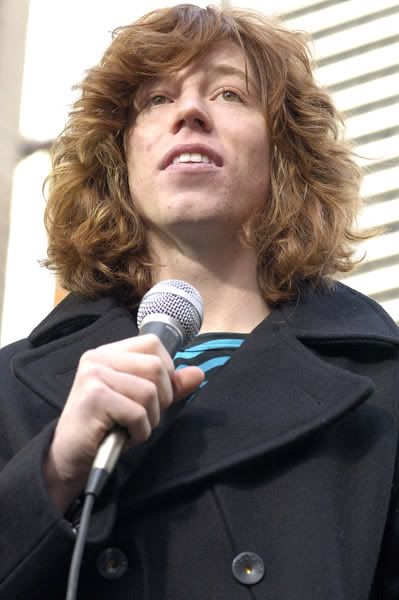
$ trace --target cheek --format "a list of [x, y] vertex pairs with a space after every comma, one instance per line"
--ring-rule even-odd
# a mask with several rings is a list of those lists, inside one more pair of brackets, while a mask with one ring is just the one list
[[247, 171], [245, 175], [248, 196], [250, 200], [252, 208], [256, 208], [263, 207], [267, 197], [270, 183], [270, 152], [268, 139], [264, 136], [253, 136], [250, 145], [250, 151], [248, 155]]
[[269, 154], [270, 144], [269, 137], [266, 130], [264, 122], [260, 123], [257, 123], [252, 129], [253, 134], [251, 140], [252, 147], [252, 151], [251, 156], [258, 157], [265, 162], [268, 163], [269, 159]]
[[240, 162], [246, 162], [249, 164], [257, 164], [258, 162], [262, 162], [267, 165], [269, 161], [269, 153], [270, 143], [266, 128], [265, 121], [256, 119], [242, 125], [242, 126], [235, 136], [236, 140], [235, 144], [237, 151], [237, 155], [241, 158]]
[[[270, 169], [270, 158], [269, 147], [267, 141], [259, 138], [255, 140], [252, 136], [252, 139], [246, 139], [240, 146], [242, 150], [237, 155], [237, 165], [240, 165], [239, 171], [237, 175], [244, 185], [256, 189], [268, 182]], [[246, 149], [245, 155], [244, 148]]]
[[133, 130], [128, 139], [128, 154], [127, 163], [129, 175], [129, 179], [139, 180], [145, 178], [153, 162], [151, 161], [153, 142], [151, 142], [151, 135], [144, 135], [139, 126]]
[[269, 175], [270, 167], [270, 146], [268, 138], [266, 135], [258, 135], [253, 139], [252, 150], [250, 154], [250, 160], [254, 171], [254, 175], [258, 174], [259, 177], [268, 179]]

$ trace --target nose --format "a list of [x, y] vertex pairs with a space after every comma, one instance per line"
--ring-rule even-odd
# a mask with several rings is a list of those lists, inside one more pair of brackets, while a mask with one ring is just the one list
[[175, 104], [176, 110], [174, 116], [172, 128], [174, 133], [178, 133], [182, 128], [187, 127], [197, 131], [210, 132], [212, 129], [212, 121], [211, 116], [207, 108], [204, 100], [198, 95], [191, 94], [180, 98]]

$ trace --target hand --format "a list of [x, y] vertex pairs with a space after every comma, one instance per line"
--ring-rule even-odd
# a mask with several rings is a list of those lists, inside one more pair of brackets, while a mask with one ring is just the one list
[[188, 367], [175, 372], [172, 359], [156, 336], [149, 334], [101, 346], [82, 355], [72, 387], [63, 411], [60, 417], [44, 467], [44, 472], [50, 494], [57, 506], [64, 511], [83, 489], [99, 446], [106, 435], [115, 424], [125, 427], [130, 436], [128, 446], [134, 446], [146, 441], [155, 427], [159, 424], [161, 412], [170, 406], [172, 402], [180, 400], [193, 392], [204, 379], [204, 373], [197, 367]]

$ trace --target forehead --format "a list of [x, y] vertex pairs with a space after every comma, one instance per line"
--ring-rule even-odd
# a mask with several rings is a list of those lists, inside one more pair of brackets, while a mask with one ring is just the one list
[[203, 56], [192, 62], [189, 66], [182, 70], [193, 71], [207, 69], [212, 65], [217, 64], [229, 64], [245, 72], [247, 60], [243, 50], [234, 42], [226, 40], [226, 41], [215, 42]]
[[255, 92], [258, 88], [258, 79], [251, 62], [240, 47], [232, 41], [227, 40], [223, 41], [215, 42], [204, 55], [194, 60], [189, 64], [183, 68], [173, 73], [160, 74], [144, 84], [144, 88], [156, 82], [165, 81], [173, 81], [179, 84], [190, 77], [202, 74], [213, 76], [227, 76], [239, 78], [247, 84], [249, 89], [252, 87]]

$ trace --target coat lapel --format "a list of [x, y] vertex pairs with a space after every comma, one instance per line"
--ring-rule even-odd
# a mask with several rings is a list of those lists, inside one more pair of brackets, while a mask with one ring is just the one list
[[13, 372], [27, 387], [58, 410], [62, 410], [73, 382], [80, 357], [86, 351], [101, 345], [137, 335], [138, 331], [134, 317], [129, 311], [119, 306], [113, 298], [102, 299], [93, 303], [87, 302], [80, 307], [73, 298], [68, 297], [32, 332], [29, 338], [33, 348], [15, 355], [12, 365]]
[[[370, 379], [337, 367], [319, 358], [302, 341], [311, 341], [346, 344], [365, 342], [399, 347], [398, 331], [374, 303], [365, 307], [370, 301], [338, 283], [335, 293], [302, 294], [297, 303], [284, 305], [281, 310], [277, 309], [249, 335], [246, 341], [231, 359], [188, 405], [173, 405], [148, 443], [125, 454], [119, 465], [120, 480], [128, 487], [134, 482], [134, 502], [139, 503], [179, 486], [186, 485], [260, 455], [282, 447], [325, 427], [363, 402], [374, 390]], [[13, 371], [17, 378], [60, 412], [70, 389], [81, 354], [87, 349], [138, 334], [134, 316], [111, 298], [83, 304], [72, 297], [62, 303], [30, 336], [31, 349], [16, 355], [13, 362]]]
[[[300, 342], [285, 321], [280, 311], [276, 311], [256, 328], [223, 368], [197, 395], [164, 430], [152, 444], [150, 439], [145, 457], [133, 480], [129, 480], [134, 487], [134, 493], [127, 495], [139, 504], [157, 495], [196, 481], [282, 447], [314, 432], [334, 421], [363, 402], [373, 392], [373, 384], [370, 379], [336, 367], [320, 359]], [[126, 473], [135, 469], [137, 453], [134, 449], [123, 457], [121, 467]], [[171, 407], [173, 413], [177, 407]]]

